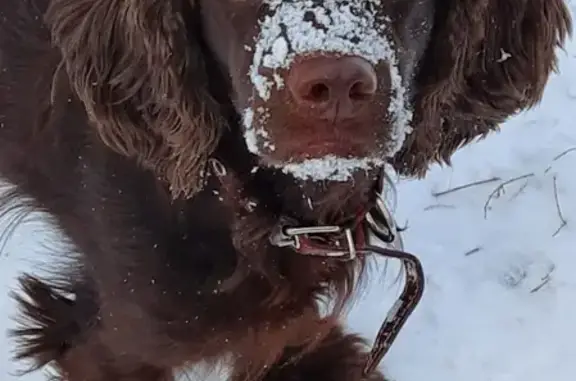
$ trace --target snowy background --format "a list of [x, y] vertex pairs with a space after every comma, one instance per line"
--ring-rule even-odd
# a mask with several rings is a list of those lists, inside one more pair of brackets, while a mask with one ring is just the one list
[[[541, 105], [512, 119], [504, 125], [501, 132], [459, 151], [455, 156], [452, 168], [435, 167], [424, 181], [406, 181], [398, 184], [398, 223], [409, 227], [404, 236], [406, 249], [420, 256], [427, 276], [427, 285], [422, 302], [404, 328], [382, 366], [394, 381], [574, 381], [576, 377], [576, 229], [576, 41], [570, 41], [565, 52], [561, 52], [560, 74], [552, 77]], [[40, 373], [18, 378], [12, 375], [24, 365], [10, 362], [10, 343], [3, 332], [13, 324], [14, 304], [6, 295], [14, 286], [14, 276], [23, 271], [35, 271], [44, 251], [40, 245], [47, 238], [45, 225], [35, 223], [21, 225], [0, 253], [0, 332], [0, 381], [45, 381]], [[398, 294], [402, 284], [396, 280], [399, 268], [390, 262], [383, 280], [377, 278], [349, 315], [350, 328], [373, 338], [390, 304]], [[571, 0], [572, 11], [576, 16], [576, 0]]]

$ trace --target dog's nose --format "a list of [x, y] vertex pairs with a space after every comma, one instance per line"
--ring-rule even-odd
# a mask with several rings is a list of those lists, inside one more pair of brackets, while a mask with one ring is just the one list
[[297, 105], [313, 109], [311, 116], [336, 122], [353, 118], [362, 110], [362, 105], [371, 102], [377, 90], [377, 75], [371, 63], [361, 57], [334, 57], [320, 56], [303, 60], [293, 65], [288, 76], [287, 85]]

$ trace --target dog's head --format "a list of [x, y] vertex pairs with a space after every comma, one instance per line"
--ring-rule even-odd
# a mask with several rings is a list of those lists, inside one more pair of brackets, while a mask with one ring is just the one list
[[233, 103], [242, 117], [242, 130], [248, 149], [258, 157], [260, 166], [276, 167], [300, 179], [347, 181], [354, 172], [380, 168], [386, 158], [392, 158], [399, 150], [410, 128], [411, 112], [409, 102], [412, 95], [414, 70], [425, 50], [432, 26], [433, 1], [380, 1], [376, 0], [354, 1], [328, 0], [321, 1], [205, 1], [203, 5], [207, 41], [231, 78]]
[[[302, 189], [313, 187], [308, 196], [326, 197], [332, 187], [343, 190], [330, 195], [334, 201], [346, 196], [349, 189], [368, 189], [387, 161], [403, 175], [423, 175], [433, 161], [447, 161], [458, 147], [498, 126], [505, 118], [537, 103], [556, 62], [555, 50], [563, 41], [570, 27], [569, 13], [563, 0], [139, 0], [52, 0], [47, 16], [56, 45], [60, 48], [70, 80], [104, 142], [116, 151], [134, 158], [169, 183], [174, 194], [189, 196], [199, 189], [201, 171], [226, 134], [237, 133], [245, 151], [264, 172], [280, 173]], [[309, 205], [311, 200], [295, 191], [293, 197]]]
[[[352, 1], [334, 0], [316, 1], [201, 1], [205, 40], [231, 82], [230, 96], [240, 119], [240, 127], [244, 143], [251, 154], [255, 155], [258, 170], [277, 177], [275, 193], [280, 194], [295, 214], [317, 220], [321, 210], [335, 209], [327, 205], [337, 205], [336, 209], [355, 209], [365, 202], [386, 161], [394, 157], [411, 131], [412, 108], [410, 103], [415, 91], [414, 73], [427, 47], [433, 25], [434, 1], [382, 1], [374, 0]], [[351, 201], [350, 208], [343, 207], [347, 199]]]

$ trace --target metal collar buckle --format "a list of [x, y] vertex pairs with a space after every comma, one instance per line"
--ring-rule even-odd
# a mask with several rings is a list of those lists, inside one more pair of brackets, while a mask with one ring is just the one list
[[363, 241], [363, 235], [359, 230], [354, 231], [350, 228], [344, 228], [336, 225], [318, 226], [294, 227], [287, 218], [282, 218], [275, 231], [270, 238], [272, 244], [279, 247], [289, 247], [300, 254], [307, 255], [328, 257], [346, 261], [355, 259], [360, 248], [364, 246], [363, 242], [359, 245], [357, 244], [358, 240]]
[[270, 237], [271, 243], [278, 247], [289, 247], [300, 254], [335, 258], [341, 260], [354, 260], [360, 252], [366, 251], [369, 237], [369, 233], [373, 233], [379, 239], [392, 248], [402, 248], [402, 242], [395, 223], [380, 194], [377, 195], [374, 207], [360, 218], [362, 218], [353, 229], [334, 225], [294, 227], [297, 223], [283, 216]]

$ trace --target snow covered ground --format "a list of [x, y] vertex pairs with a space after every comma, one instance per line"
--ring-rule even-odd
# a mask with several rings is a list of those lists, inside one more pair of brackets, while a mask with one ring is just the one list
[[[576, 163], [576, 41], [571, 41], [562, 55], [561, 73], [551, 79], [542, 104], [537, 108], [516, 117], [504, 125], [501, 132], [461, 150], [455, 155], [453, 168], [434, 168], [425, 180], [401, 182], [398, 186], [398, 214], [399, 225], [409, 224], [404, 237], [406, 249], [420, 256], [427, 276], [427, 285], [422, 302], [406, 325], [382, 366], [395, 381], [574, 381], [576, 372], [576, 278], [573, 272], [576, 266], [576, 178], [572, 177]], [[0, 255], [0, 286], [3, 290], [0, 299], [0, 331], [4, 332], [12, 323], [15, 304], [6, 296], [18, 272], [35, 270], [34, 261], [42, 257], [43, 250], [40, 244], [47, 237], [40, 223], [21, 225]], [[383, 280], [376, 279], [350, 314], [350, 328], [373, 337], [388, 307], [399, 291], [402, 283], [395, 280], [399, 268], [391, 263]], [[9, 361], [10, 342], [1, 335], [0, 340], [0, 381], [42, 381], [46, 379], [39, 373], [17, 379], [13, 374], [23, 366]], [[572, 0], [572, 9], [576, 12], [576, 0]]]

